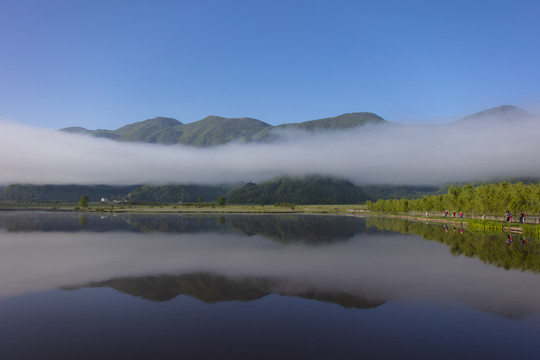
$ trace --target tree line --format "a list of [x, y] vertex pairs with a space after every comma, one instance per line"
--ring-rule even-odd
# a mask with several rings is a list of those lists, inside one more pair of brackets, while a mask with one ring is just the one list
[[395, 199], [379, 200], [375, 202], [367, 201], [368, 210], [398, 213], [406, 213], [412, 211], [421, 212], [454, 211], [477, 215], [500, 215], [508, 211], [516, 215], [521, 211], [531, 214], [540, 213], [540, 182], [525, 184], [521, 182], [514, 183], [502, 182], [475, 186], [470, 184], [462, 186], [451, 185], [446, 194], [429, 196], [425, 196], [419, 199]]
[[99, 185], [90, 186], [78, 185], [46, 185], [12, 184], [0, 191], [0, 202], [45, 202], [49, 203], [62, 202], [70, 202], [77, 203], [82, 195], [86, 195], [90, 202], [96, 202], [103, 198], [110, 200], [127, 200], [133, 203], [172, 204], [198, 202], [216, 202], [220, 198], [225, 198], [229, 204], [346, 204], [363, 203], [367, 200], [406, 198], [418, 198], [423, 196], [443, 193], [447, 189], [430, 186], [368, 185], [359, 186], [347, 180], [313, 175], [305, 177], [294, 177], [282, 176], [258, 183], [219, 185], [210, 186], [190, 184], [115, 186]]

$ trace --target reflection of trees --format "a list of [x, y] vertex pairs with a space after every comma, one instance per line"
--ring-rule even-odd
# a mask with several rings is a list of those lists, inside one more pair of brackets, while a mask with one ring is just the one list
[[85, 214], [81, 214], [77, 217], [79, 218], [79, 222], [81, 226], [85, 226], [88, 222], [88, 216]]
[[111, 215], [107, 214], [91, 213], [80, 214], [67, 212], [6, 212], [0, 214], [0, 225], [13, 232], [22, 231], [58, 231], [69, 232], [82, 230], [99, 232], [112, 231], [145, 232], [188, 233], [218, 231], [225, 229], [224, 224], [219, 224], [214, 216], [182, 216], [175, 214], [157, 214], [153, 215], [141, 214], [119, 214]]
[[116, 217], [110, 216], [105, 217], [100, 214], [92, 214], [88, 213], [82, 214], [67, 212], [48, 212], [33, 211], [29, 212], [0, 212], [0, 225], [10, 232], [29, 232], [33, 231], [42, 232], [67, 232], [90, 231], [100, 232], [113, 231], [133, 231], [130, 226]]
[[154, 214], [150, 215], [140, 214], [130, 214], [128, 215], [122, 215], [122, 220], [138, 231], [148, 233], [156, 232], [165, 233], [188, 233], [211, 232], [221, 232], [227, 229], [225, 225], [216, 220], [217, 216], [213, 215], [189, 215], [167, 214]]
[[[391, 218], [377, 217], [369, 217], [366, 221], [367, 227], [375, 227], [380, 230], [388, 230], [406, 234], [413, 234], [422, 236], [425, 240], [433, 240], [447, 245], [450, 251], [454, 256], [463, 255], [470, 257], [476, 257], [486, 263], [509, 269], [529, 270], [535, 272], [540, 272], [540, 247], [538, 241], [531, 239], [527, 239], [518, 234], [490, 233], [467, 231], [461, 232], [461, 228], [448, 225], [446, 230], [445, 225]], [[508, 235], [512, 236], [512, 241], [508, 242]]]
[[125, 221], [138, 230], [144, 232], [228, 232], [232, 231], [242, 233], [249, 236], [260, 235], [272, 240], [286, 243], [291, 242], [318, 243], [347, 239], [364, 230], [366, 224], [363, 219], [352, 217], [321, 215], [234, 215], [191, 215], [187, 216], [169, 215], [162, 216], [158, 215], [125, 215]]
[[[192, 273], [180, 275], [169, 275], [134, 277], [113, 279], [105, 281], [90, 283], [86, 287], [110, 287], [121, 292], [153, 301], [168, 301], [179, 295], [187, 295], [207, 303], [215, 303], [223, 301], [254, 301], [270, 294], [291, 295], [323, 302], [334, 303], [347, 308], [367, 309], [376, 307], [384, 303], [383, 301], [369, 301], [357, 296], [341, 292], [334, 293], [322, 291], [307, 291], [295, 294], [285, 294], [279, 291], [279, 281], [262, 278], [229, 278], [220, 275], [207, 273]], [[70, 287], [65, 290], [77, 289], [77, 287]]]
[[227, 223], [232, 227], [243, 232], [247, 235], [261, 235], [272, 240], [286, 243], [291, 242], [318, 243], [342, 240], [350, 238], [356, 234], [365, 230], [365, 220], [360, 218], [341, 216], [317, 215], [268, 215], [256, 216], [232, 216], [227, 219]]
[[220, 215], [207, 214], [203, 215], [155, 214], [117, 214], [113, 215], [41, 212], [23, 213], [18, 212], [12, 213], [0, 213], [0, 225], [10, 231], [93, 231], [99, 232], [110, 231], [122, 231], [152, 233], [200, 233], [204, 232], [225, 233], [241, 233], [249, 236], [260, 235], [274, 241], [285, 243], [300, 242], [313, 244], [347, 239], [365, 230], [365, 220], [360, 218], [343, 216], [317, 215]]

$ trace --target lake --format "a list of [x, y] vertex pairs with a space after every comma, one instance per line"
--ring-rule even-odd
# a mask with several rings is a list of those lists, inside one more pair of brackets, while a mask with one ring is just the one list
[[537, 239], [501, 233], [474, 233], [458, 227], [377, 217], [314, 215], [203, 215], [87, 214], [52, 212], [0, 212], [0, 359], [181, 359], [357, 359], [361, 358], [470, 359], [540, 359], [540, 245]]

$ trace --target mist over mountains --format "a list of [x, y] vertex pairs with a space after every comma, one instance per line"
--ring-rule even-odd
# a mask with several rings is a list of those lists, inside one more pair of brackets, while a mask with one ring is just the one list
[[232, 119], [209, 117], [187, 125], [171, 118], [158, 118], [127, 125], [116, 130], [89, 130], [81, 128], [69, 128], [59, 132], [0, 122], [0, 169], [0, 185], [18, 184], [51, 185], [132, 185], [136, 184], [169, 185], [211, 185], [259, 183], [278, 177], [304, 178], [315, 175], [325, 178], [342, 179], [357, 185], [388, 185], [439, 186], [443, 184], [504, 178], [540, 178], [540, 166], [535, 157], [540, 151], [540, 120], [517, 107], [504, 106], [478, 113], [448, 124], [438, 125], [407, 125], [392, 123], [372, 113], [354, 113], [306, 122], [273, 126], [250, 118]]

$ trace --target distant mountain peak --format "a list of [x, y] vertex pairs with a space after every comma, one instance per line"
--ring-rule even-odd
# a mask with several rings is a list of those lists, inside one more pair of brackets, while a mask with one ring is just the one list
[[228, 118], [214, 115], [210, 115], [206, 117], [198, 121], [197, 121], [193, 123], [202, 122], [222, 121], [225, 122], [239, 122], [243, 121], [256, 122], [265, 123], [260, 120], [248, 117], [232, 118]]
[[179, 121], [173, 118], [165, 117], [154, 117], [156, 118], [149, 119], [142, 121], [136, 122], [125, 126], [118, 129], [116, 130], [122, 129], [127, 127], [131, 127], [143, 125], [147, 126], [149, 125], [159, 127], [172, 127], [183, 124]]
[[63, 131], [74, 134], [87, 134], [91, 133], [91, 131], [83, 127], [75, 126], [71, 126], [73, 127], [69, 127], [60, 129], [60, 131]]
[[513, 121], [533, 118], [534, 116], [523, 109], [516, 106], [510, 105], [504, 105], [496, 107], [490, 109], [479, 112], [458, 120], [459, 122], [482, 121]]
[[333, 117], [325, 118], [297, 123], [280, 125], [277, 127], [293, 127], [306, 130], [344, 130], [368, 124], [381, 124], [389, 122], [374, 113], [368, 112], [353, 112], [343, 114]]

